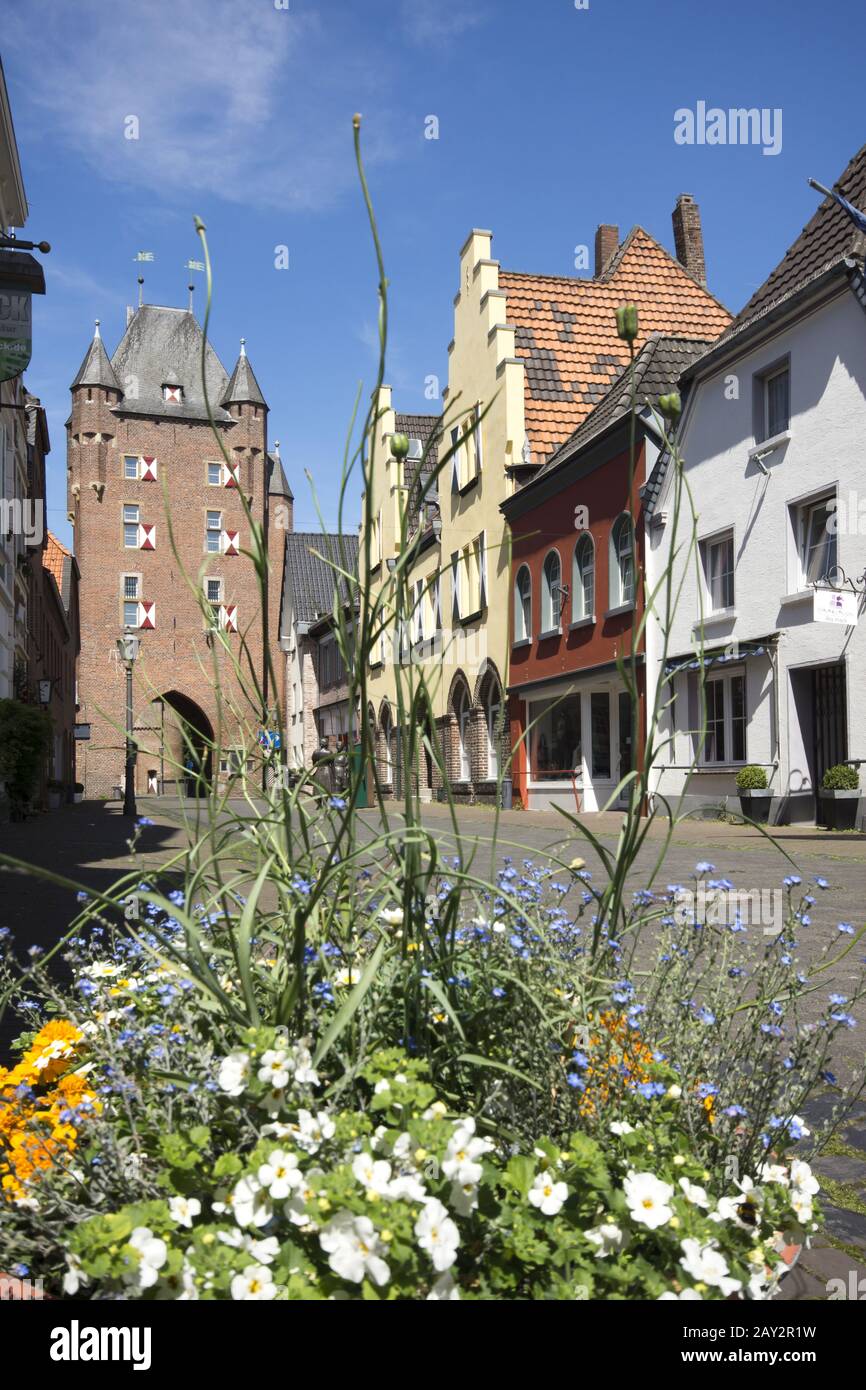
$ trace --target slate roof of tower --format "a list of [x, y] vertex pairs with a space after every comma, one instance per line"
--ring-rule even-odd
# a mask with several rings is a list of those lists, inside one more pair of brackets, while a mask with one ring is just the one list
[[499, 270], [499, 288], [507, 294], [506, 317], [515, 327], [515, 352], [525, 365], [525, 424], [535, 462], [544, 463], [602, 400], [628, 363], [628, 346], [616, 336], [615, 310], [626, 301], [638, 305], [640, 329], [638, 348], [653, 334], [658, 332], [713, 341], [731, 322], [730, 312], [706, 290], [643, 228], [635, 225], [599, 279], [546, 276]]
[[283, 614], [293, 611], [296, 622], [309, 623], [333, 611], [336, 592], [342, 602], [349, 596], [345, 579], [332, 568], [332, 564], [353, 573], [357, 571], [359, 543], [357, 535], [340, 535], [336, 533], [315, 533], [289, 532], [286, 538]]
[[268, 490], [271, 495], [277, 495], [293, 500], [293, 493], [289, 484], [279, 455], [269, 452], [267, 456], [269, 467], [269, 477]]
[[[637, 355], [635, 363], [635, 402], [638, 413], [649, 405], [655, 406], [660, 395], [676, 390], [680, 375], [712, 345], [705, 340], [653, 333]], [[526, 487], [531, 488], [536, 478], [544, 476], [602, 434], [617, 421], [627, 417], [630, 409], [632, 388], [630, 371], [626, 369], [601, 401]]]
[[102, 339], [97, 332], [90, 344], [70, 389], [82, 386], [94, 386], [121, 391], [121, 387], [113, 368], [108, 358]]
[[220, 403], [224, 405], [231, 403], [250, 403], [265, 406], [266, 404], [248, 357], [243, 351], [239, 356], [227, 388]]
[[[115, 408], [118, 412], [184, 419], [208, 419], [201, 377], [202, 328], [189, 310], [146, 304], [137, 309], [111, 359], [111, 365], [124, 393], [122, 401]], [[206, 355], [206, 381], [212, 413], [217, 421], [227, 421], [231, 418], [220, 404], [227, 389], [228, 376], [214, 349], [208, 343]], [[163, 400], [162, 387], [168, 382], [183, 386], [183, 400], [176, 405]]]

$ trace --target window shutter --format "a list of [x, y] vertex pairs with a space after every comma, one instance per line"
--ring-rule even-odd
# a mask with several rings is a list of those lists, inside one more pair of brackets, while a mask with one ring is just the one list
[[460, 447], [459, 442], [460, 436], [458, 426], [451, 429], [451, 440], [453, 452], [452, 459], [452, 492], [458, 491], [460, 486], [459, 469], [459, 459]]
[[237, 556], [239, 553], [239, 533], [236, 531], [223, 530], [221, 534], [221, 548], [224, 554], [228, 556]]
[[460, 615], [460, 596], [459, 573], [460, 556], [459, 552], [454, 552], [451, 556], [452, 588], [452, 611], [454, 619], [459, 621]]
[[139, 524], [138, 533], [139, 545], [139, 549], [144, 550], [155, 550], [156, 546], [155, 539], [155, 524], [151, 525]]
[[225, 604], [220, 610], [222, 623], [223, 628], [228, 632], [237, 633], [237, 606]]
[[151, 630], [155, 629], [155, 601], [145, 602], [141, 601], [138, 605], [138, 628], [146, 630]]
[[480, 539], [479, 556], [479, 584], [480, 606], [483, 610], [487, 604], [487, 558], [486, 531], [482, 531]]
[[140, 479], [143, 481], [156, 481], [158, 469], [157, 459], [154, 457], [142, 456], [140, 460]]
[[227, 488], [238, 488], [237, 470], [228, 465], [224, 465], [223, 474], [224, 472], [224, 486]]

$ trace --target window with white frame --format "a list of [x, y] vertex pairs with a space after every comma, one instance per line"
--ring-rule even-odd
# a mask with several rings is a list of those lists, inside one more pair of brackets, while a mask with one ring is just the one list
[[215, 617], [218, 618], [223, 596], [223, 582], [221, 578], [209, 577], [205, 579], [205, 591], [207, 600], [214, 611]]
[[206, 466], [207, 470], [207, 481], [209, 486], [221, 486], [223, 481], [223, 467], [222, 463], [214, 461], [209, 461]]
[[482, 464], [482, 456], [480, 406], [476, 405], [466, 417], [451, 429], [452, 461], [452, 485], [454, 490], [460, 490], [470, 485], [480, 475]]
[[633, 544], [633, 524], [629, 514], [623, 513], [617, 518], [611, 532], [610, 595], [610, 608], [622, 607], [634, 604], [635, 586]]
[[594, 618], [595, 567], [595, 556], [593, 540], [587, 532], [578, 539], [574, 550], [572, 572], [572, 621]]
[[756, 431], [764, 439], [771, 439], [787, 431], [790, 423], [790, 371], [787, 363], [765, 373], [760, 379], [760, 406], [762, 431]]
[[485, 719], [487, 752], [487, 775], [489, 780], [495, 780], [499, 774], [499, 749], [500, 725], [502, 709], [501, 692], [497, 679], [492, 673], [488, 673], [482, 686], [481, 701]]
[[799, 505], [795, 512], [795, 522], [799, 568], [799, 585], [804, 586], [820, 582], [837, 566], [837, 527], [836, 496], [833, 492]]
[[531, 577], [529, 567], [522, 564], [516, 576], [514, 592], [514, 642], [530, 641], [532, 628], [531, 617]]
[[139, 543], [140, 507], [136, 504], [123, 504], [123, 527], [124, 547], [139, 549]]
[[135, 574], [123, 574], [122, 579], [123, 611], [123, 627], [137, 627], [139, 619], [140, 575]]
[[206, 510], [206, 552], [212, 554], [219, 553], [221, 548], [222, 512], [214, 510]]
[[542, 573], [542, 592], [541, 625], [543, 635], [560, 629], [561, 607], [561, 565], [558, 551], [552, 549], [545, 558]]
[[715, 612], [733, 608], [735, 600], [734, 593], [734, 544], [732, 531], [710, 538], [701, 542], [701, 552], [705, 581], [707, 598], [710, 611]]
[[138, 456], [124, 455], [123, 466], [124, 471], [123, 475], [126, 480], [138, 480], [139, 474], [139, 461]]
[[710, 674], [706, 681], [706, 735], [703, 751], [703, 761], [708, 764], [720, 764], [743, 763], [746, 759], [746, 733], [745, 678], [742, 672], [726, 672], [718, 675]]

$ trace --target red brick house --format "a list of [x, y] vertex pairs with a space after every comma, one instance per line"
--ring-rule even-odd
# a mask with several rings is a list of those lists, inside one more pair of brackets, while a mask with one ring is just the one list
[[[631, 657], [633, 629], [638, 630], [643, 612], [642, 575], [646, 550], [642, 490], [663, 445], [658, 423], [651, 410], [659, 395], [674, 388], [681, 372], [707, 347], [706, 342], [654, 333], [636, 357], [635, 460], [630, 484], [631, 381], [627, 370], [574, 433], [532, 480], [501, 505], [512, 532], [512, 639], [508, 690], [515, 791], [528, 809], [556, 805], [589, 811], [603, 809], [634, 762], [632, 701], [617, 669], [617, 659]], [[644, 633], [637, 640], [638, 750], [642, 748], [645, 723]]]
[[62, 783], [62, 797], [70, 799], [76, 779], [76, 746], [74, 736], [76, 717], [76, 664], [80, 648], [79, 625], [79, 572], [76, 557], [49, 531], [41, 557], [41, 573], [32, 576], [29, 618], [29, 669], [31, 690], [39, 697], [40, 689], [49, 696], [46, 705], [52, 720], [52, 742], [46, 774], [47, 778]]

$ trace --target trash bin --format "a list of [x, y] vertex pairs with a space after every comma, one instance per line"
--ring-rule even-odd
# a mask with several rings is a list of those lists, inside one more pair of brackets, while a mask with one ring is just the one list
[[513, 786], [513, 781], [511, 777], [502, 778], [501, 787], [501, 810], [512, 810]]

